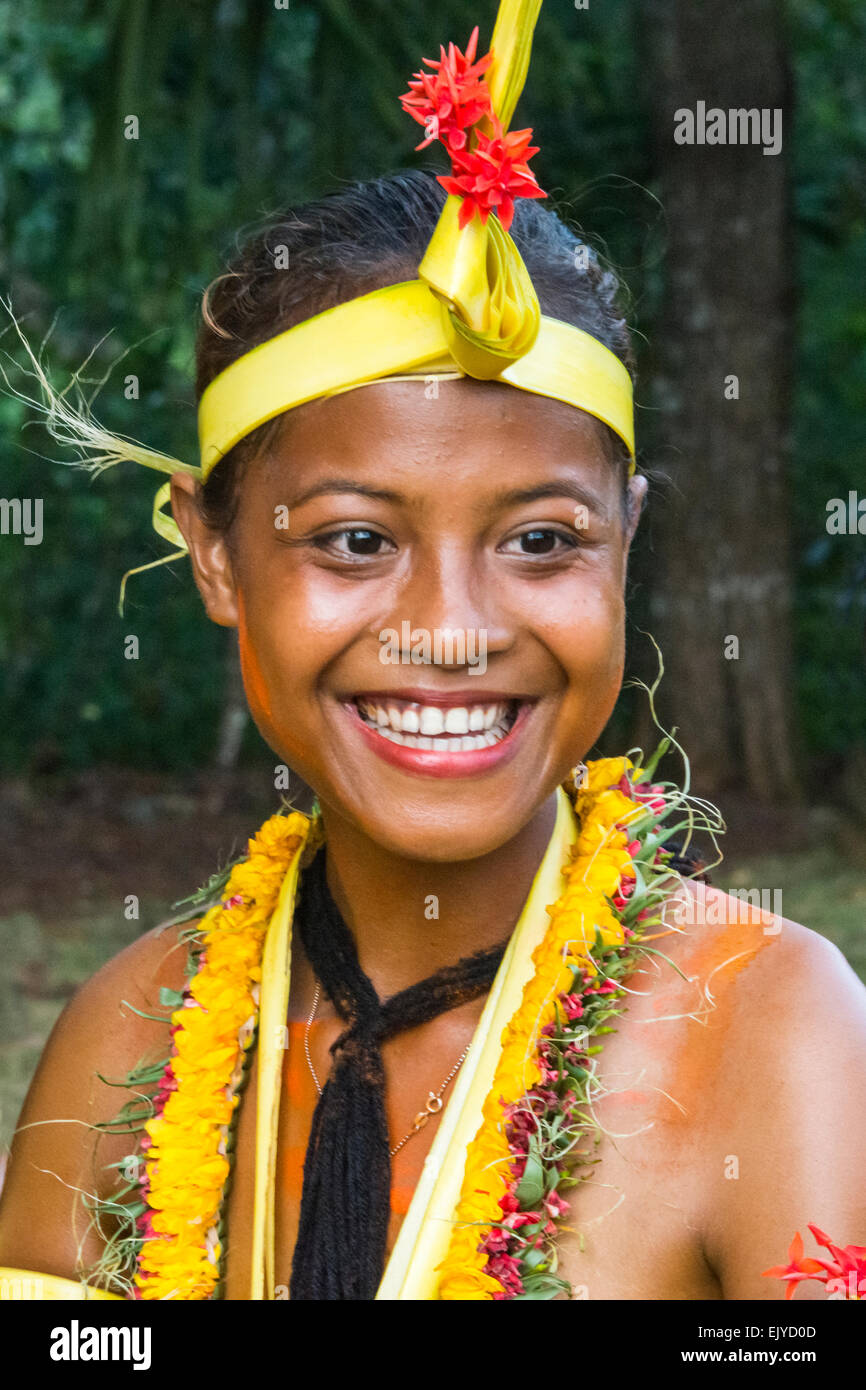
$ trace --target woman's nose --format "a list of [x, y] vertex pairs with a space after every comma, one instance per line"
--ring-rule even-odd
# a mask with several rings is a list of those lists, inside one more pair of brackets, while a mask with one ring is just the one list
[[503, 608], [501, 591], [483, 569], [462, 554], [451, 552], [437, 556], [436, 561], [419, 567], [398, 597], [390, 618], [391, 627], [398, 632], [401, 654], [408, 647], [417, 654], [415, 659], [449, 667], [473, 666], [476, 670], [489, 653], [503, 651], [510, 647], [514, 637], [513, 626]]

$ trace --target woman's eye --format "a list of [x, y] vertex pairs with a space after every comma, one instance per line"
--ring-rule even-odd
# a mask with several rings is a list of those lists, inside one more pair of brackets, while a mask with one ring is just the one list
[[389, 543], [382, 534], [367, 528], [356, 527], [338, 530], [314, 537], [312, 543], [318, 548], [345, 558], [352, 556], [364, 557], [377, 556], [383, 553], [382, 547]]
[[530, 556], [547, 556], [559, 553], [564, 549], [575, 549], [578, 543], [574, 537], [558, 529], [537, 527], [523, 532], [507, 541], [503, 547], [507, 552]]

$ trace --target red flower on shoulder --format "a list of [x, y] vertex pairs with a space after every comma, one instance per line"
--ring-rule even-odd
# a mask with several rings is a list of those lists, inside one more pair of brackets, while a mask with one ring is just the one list
[[866, 1297], [866, 1247], [850, 1245], [846, 1247], [839, 1247], [819, 1228], [809, 1222], [809, 1228], [818, 1244], [827, 1249], [833, 1257], [831, 1262], [820, 1260], [818, 1262], [826, 1272], [824, 1277], [828, 1294], [835, 1293], [854, 1298]]
[[817, 1277], [821, 1278], [822, 1265], [818, 1260], [804, 1257], [804, 1243], [801, 1235], [797, 1231], [788, 1250], [788, 1266], [775, 1266], [762, 1272], [762, 1277], [772, 1277], [788, 1280], [785, 1298], [787, 1300], [793, 1297], [798, 1283], [803, 1279]]
[[825, 1284], [827, 1293], [858, 1300], [866, 1296], [866, 1247], [856, 1246], [839, 1247], [819, 1228], [809, 1222], [809, 1228], [818, 1244], [828, 1250], [833, 1257], [831, 1261], [803, 1257], [804, 1247], [802, 1236], [797, 1232], [788, 1250], [788, 1266], [775, 1266], [761, 1273], [763, 1277], [773, 1277], [787, 1280], [786, 1300], [793, 1297], [798, 1283], [804, 1279], [814, 1279]]

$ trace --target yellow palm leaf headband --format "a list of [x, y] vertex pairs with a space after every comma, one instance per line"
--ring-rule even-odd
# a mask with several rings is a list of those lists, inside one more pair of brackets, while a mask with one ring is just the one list
[[[415, 279], [387, 286], [319, 313], [254, 348], [226, 367], [205, 389], [198, 408], [199, 466], [185, 463], [108, 432], [53, 389], [21, 333], [47, 404], [36, 402], [53, 437], [81, 449], [93, 471], [127, 459], [166, 473], [185, 471], [205, 481], [214, 467], [240, 440], [271, 419], [306, 402], [381, 381], [463, 376], [496, 381], [576, 406], [607, 424], [627, 446], [634, 472], [633, 385], [626, 367], [610, 349], [581, 329], [541, 313], [531, 278], [510, 233], [514, 197], [544, 197], [525, 161], [536, 151], [528, 145], [531, 131], [509, 133], [509, 124], [527, 76], [532, 37], [543, 0], [501, 0], [488, 55], [474, 63], [477, 26], [463, 55], [452, 44], [437, 62], [424, 60], [438, 75], [418, 73], [401, 101], [408, 113], [425, 125], [426, 141], [441, 139], [452, 156], [452, 175], [438, 179], [449, 193]], [[177, 548], [171, 555], [127, 572], [121, 585], [120, 610], [128, 577], [186, 554], [186, 543], [166, 511], [171, 486], [161, 485], [154, 500], [153, 527]]]

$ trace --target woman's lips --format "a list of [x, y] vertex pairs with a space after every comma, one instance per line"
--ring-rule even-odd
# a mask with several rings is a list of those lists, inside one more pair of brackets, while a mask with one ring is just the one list
[[366, 693], [343, 705], [367, 744], [385, 761], [401, 769], [424, 775], [450, 777], [475, 775], [508, 761], [514, 755], [533, 702], [493, 693], [475, 694], [466, 701], [460, 691], [449, 697], [418, 691], [400, 695]]

